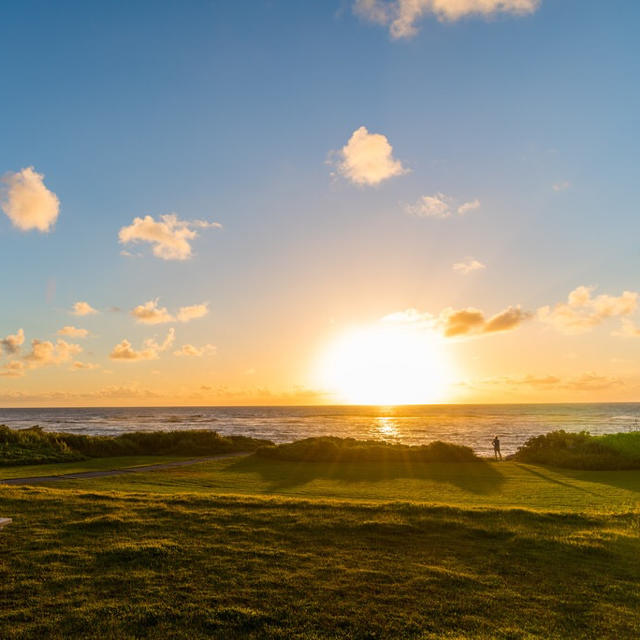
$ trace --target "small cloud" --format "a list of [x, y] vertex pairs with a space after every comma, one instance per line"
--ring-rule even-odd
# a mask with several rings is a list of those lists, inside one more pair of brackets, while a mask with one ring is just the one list
[[622, 328], [618, 331], [614, 332], [614, 335], [618, 336], [627, 337], [640, 337], [640, 327], [638, 327], [629, 319], [626, 318], [622, 320]]
[[389, 27], [389, 32], [392, 38], [396, 39], [413, 37], [418, 31], [416, 24], [420, 19], [427, 15], [433, 15], [440, 21], [454, 22], [468, 16], [477, 15], [488, 18], [498, 13], [512, 14], [517, 16], [531, 14], [538, 8], [541, 0], [355, 0], [353, 7], [356, 14], [370, 22]]
[[0, 376], [5, 377], [20, 377], [24, 376], [24, 372], [25, 366], [23, 362], [16, 360], [14, 360], [9, 362], [0, 369]]
[[385, 180], [408, 172], [401, 162], [393, 157], [393, 149], [386, 136], [376, 133], [369, 133], [366, 127], [362, 126], [354, 131], [346, 145], [337, 153], [339, 160], [337, 167], [339, 173], [352, 182], [358, 185], [376, 185]]
[[24, 342], [25, 338], [23, 329], [21, 327], [15, 334], [11, 334], [4, 338], [0, 340], [0, 345], [6, 354], [11, 355], [15, 354], [19, 351], [21, 346]]
[[463, 215], [470, 211], [474, 210], [480, 207], [480, 203], [479, 199], [475, 199], [472, 201], [466, 202], [459, 206], [457, 210], [460, 215]]
[[59, 212], [60, 204], [56, 195], [45, 186], [43, 181], [44, 175], [36, 172], [33, 167], [27, 167], [18, 172], [5, 174], [2, 179], [5, 186], [2, 190], [2, 198], [1, 207], [14, 226], [23, 231], [36, 229], [42, 232], [48, 232], [56, 222]]
[[101, 365], [94, 363], [86, 363], [88, 362], [75, 361], [72, 365], [72, 370], [90, 370], [99, 369]]
[[214, 355], [216, 352], [216, 348], [214, 345], [208, 344], [200, 348], [194, 346], [190, 344], [185, 344], [179, 349], [173, 352], [175, 356], [179, 356], [180, 357], [184, 356], [189, 357], [200, 357], [204, 355]]
[[173, 321], [174, 319], [165, 307], [158, 307], [158, 298], [137, 306], [131, 311], [131, 315], [133, 315], [138, 323], [147, 324], [159, 324]]
[[71, 313], [77, 316], [82, 316], [91, 315], [100, 313], [95, 309], [88, 303], [84, 301], [79, 301], [74, 303]]
[[80, 338], [86, 338], [88, 335], [88, 330], [81, 328], [76, 328], [75, 326], [67, 325], [57, 331], [58, 335], [63, 335], [71, 337]]
[[171, 328], [163, 342], [159, 343], [152, 339], [148, 339], [144, 341], [142, 349], [138, 350], [134, 349], [130, 341], [126, 339], [124, 339], [114, 347], [109, 357], [113, 360], [131, 361], [150, 360], [157, 359], [160, 353], [170, 348], [175, 340], [175, 330]]
[[459, 215], [463, 215], [470, 211], [480, 207], [480, 202], [478, 199], [461, 204], [456, 208], [454, 198], [440, 192], [430, 196], [426, 195], [422, 196], [413, 204], [406, 204], [404, 207], [406, 212], [411, 215], [419, 217], [449, 218], [455, 210]]
[[562, 181], [562, 182], [555, 183], [552, 187], [554, 191], [558, 192], [566, 190], [570, 188], [571, 184], [570, 182], [566, 181]]
[[190, 320], [200, 318], [208, 314], [208, 303], [202, 303], [189, 306], [181, 307], [178, 312], [177, 317], [178, 321], [183, 322], [189, 322]]
[[482, 270], [486, 268], [486, 265], [475, 259], [470, 257], [465, 260], [466, 261], [455, 263], [452, 265], [453, 270], [463, 275], [466, 275], [474, 271]]
[[591, 296], [595, 287], [580, 286], [570, 292], [566, 303], [558, 303], [554, 307], [548, 306], [541, 307], [537, 313], [539, 319], [566, 334], [576, 334], [583, 333], [603, 323], [607, 318], [627, 316], [633, 313], [637, 306], [638, 292], [625, 291], [619, 296], [612, 296], [605, 294]]
[[198, 233], [192, 228], [222, 228], [218, 223], [200, 220], [192, 221], [181, 220], [174, 214], [165, 214], [156, 220], [148, 214], [143, 218], [135, 217], [131, 225], [122, 227], [119, 232], [119, 241], [123, 244], [145, 242], [150, 243], [153, 247], [152, 251], [155, 256], [165, 260], [185, 260], [192, 257], [192, 250], [191, 241], [198, 237]]

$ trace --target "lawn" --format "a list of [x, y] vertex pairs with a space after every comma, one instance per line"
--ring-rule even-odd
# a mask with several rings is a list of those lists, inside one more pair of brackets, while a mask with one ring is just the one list
[[62, 481], [39, 487], [0, 487], [0, 514], [15, 518], [0, 534], [0, 638], [290, 638], [294, 639], [449, 638], [632, 638], [640, 636], [640, 473], [564, 471], [515, 463], [334, 464], [285, 462], [248, 457], [215, 461], [178, 469], [80, 481]]
[[557, 469], [514, 462], [433, 463], [411, 464], [285, 462], [251, 457], [213, 461], [165, 471], [78, 481], [65, 481], [65, 487], [103, 491], [133, 491], [159, 493], [189, 492], [224, 494], [271, 495], [311, 498], [368, 501], [411, 501], [462, 506], [514, 507], [550, 511], [584, 511], [623, 512], [640, 506], [640, 471], [585, 471]]

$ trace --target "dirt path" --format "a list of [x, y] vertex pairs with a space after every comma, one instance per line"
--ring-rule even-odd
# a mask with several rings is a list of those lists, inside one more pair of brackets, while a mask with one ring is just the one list
[[47, 476], [37, 476], [17, 478], [0, 479], [0, 484], [20, 485], [23, 484], [37, 484], [47, 482], [71, 479], [96, 478], [135, 473], [139, 473], [151, 471], [159, 471], [211, 461], [249, 455], [245, 452], [235, 452], [237, 453], [222, 454], [214, 456], [198, 458], [188, 460], [148, 465], [110, 470], [79, 472], [59, 475]]

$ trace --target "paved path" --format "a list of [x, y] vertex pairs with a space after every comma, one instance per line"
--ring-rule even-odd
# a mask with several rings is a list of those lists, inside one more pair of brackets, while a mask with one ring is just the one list
[[231, 453], [180, 461], [141, 466], [108, 470], [79, 472], [67, 474], [48, 476], [39, 476], [16, 478], [0, 479], [0, 484], [20, 485], [25, 484], [35, 484], [47, 482], [71, 479], [98, 478], [126, 474], [138, 473], [171, 469], [177, 467], [192, 465], [204, 462], [248, 455], [246, 452]]

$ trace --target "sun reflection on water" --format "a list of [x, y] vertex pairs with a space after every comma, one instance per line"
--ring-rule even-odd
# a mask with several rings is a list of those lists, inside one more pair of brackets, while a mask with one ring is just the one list
[[400, 436], [395, 419], [390, 417], [378, 417], [376, 420], [375, 428], [379, 436], [385, 439], [394, 439]]

